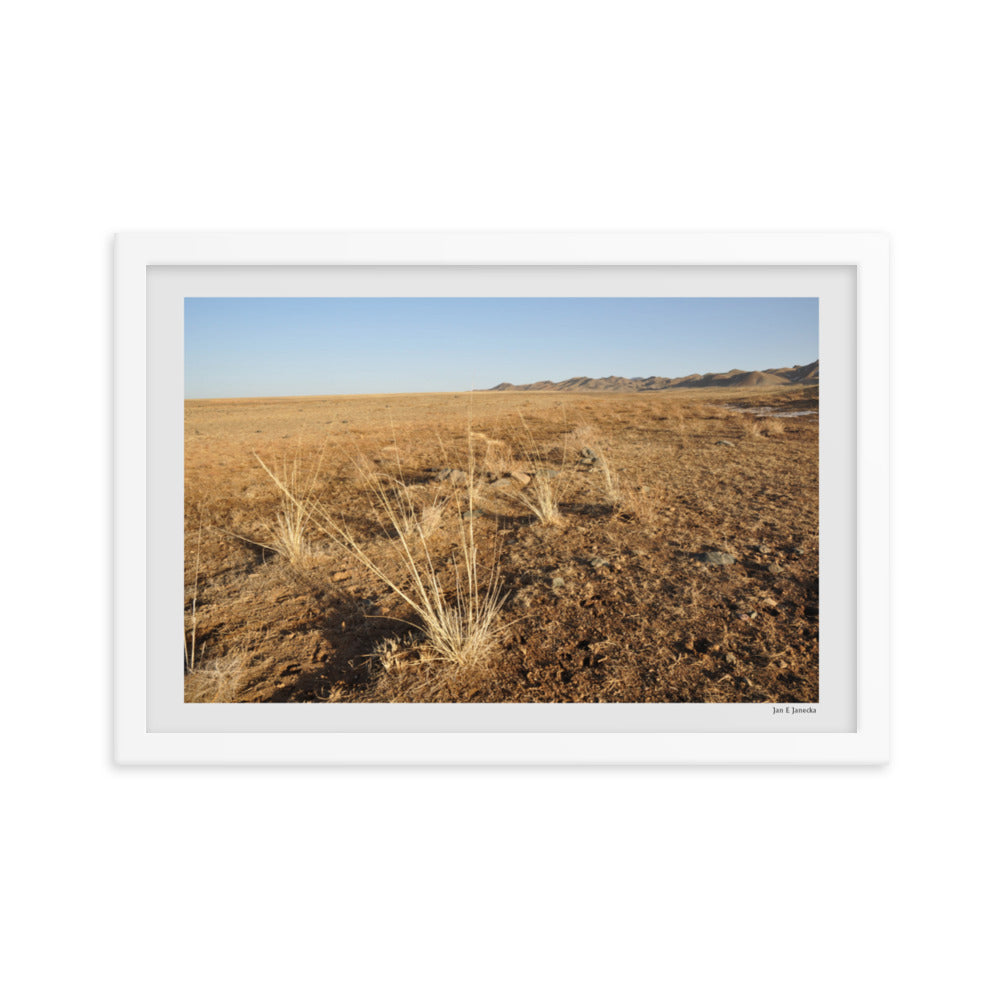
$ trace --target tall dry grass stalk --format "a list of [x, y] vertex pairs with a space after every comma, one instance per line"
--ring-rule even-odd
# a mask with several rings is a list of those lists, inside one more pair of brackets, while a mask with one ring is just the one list
[[514, 461], [513, 451], [509, 442], [498, 436], [498, 428], [493, 428], [490, 434], [478, 431], [469, 431], [469, 443], [481, 442], [483, 449], [483, 457], [478, 464], [485, 472], [496, 475], [501, 475], [513, 465]]
[[194, 670], [197, 662], [196, 656], [197, 652], [197, 610], [200, 576], [201, 551], [203, 527], [203, 520], [199, 519], [199, 524], [196, 547], [196, 556], [190, 617], [190, 640], [185, 635], [185, 668], [187, 672]]
[[615, 508], [619, 508], [626, 498], [626, 493], [617, 470], [612, 466], [605, 448], [600, 442], [595, 441], [589, 448], [597, 459], [596, 468], [600, 477], [601, 489], [606, 500]]
[[456, 517], [452, 540], [456, 553], [445, 568], [436, 568], [430, 544], [430, 530], [423, 517], [417, 517], [405, 489], [400, 491], [398, 480], [362, 468], [363, 479], [385, 524], [390, 555], [373, 557], [339, 517], [323, 506], [301, 498], [272, 470], [267, 470], [289, 501], [309, 521], [357, 563], [388, 588], [414, 612], [418, 621], [405, 623], [420, 629], [438, 658], [458, 670], [481, 664], [496, 644], [500, 631], [499, 617], [507, 596], [501, 589], [498, 560], [484, 568], [475, 536], [473, 505], [475, 468], [470, 446], [470, 466], [467, 473], [468, 520]]
[[652, 494], [647, 488], [637, 482], [625, 483], [608, 450], [601, 442], [595, 439], [589, 446], [589, 450], [597, 459], [596, 466], [600, 493], [605, 502], [610, 505], [614, 514], [631, 518], [641, 519], [650, 517], [655, 511]]
[[[442, 523], [450, 500], [443, 490], [437, 489], [429, 500], [422, 501], [406, 483], [403, 479], [381, 473], [369, 466], [361, 474], [361, 479], [369, 498], [372, 515], [387, 537], [392, 538], [397, 535], [413, 538], [426, 537], [436, 532]], [[395, 518], [387, 518], [385, 512], [390, 509], [395, 513]]]
[[546, 454], [536, 441], [523, 415], [519, 413], [521, 427], [520, 436], [520, 450], [523, 457], [522, 461], [530, 476], [530, 481], [519, 490], [511, 490], [506, 493], [507, 497], [528, 509], [541, 524], [559, 524], [564, 519], [559, 505], [565, 486], [566, 452], [565, 436], [557, 463], [553, 465]]
[[279, 489], [279, 508], [270, 529], [270, 540], [266, 542], [253, 542], [285, 558], [293, 565], [301, 564], [309, 556], [311, 548], [307, 530], [311, 520], [310, 510], [316, 505], [314, 496], [319, 474], [322, 455], [321, 450], [311, 474], [304, 481], [301, 474], [299, 458], [295, 457], [290, 464], [284, 459], [280, 476], [270, 468], [255, 451], [254, 456], [271, 480]]

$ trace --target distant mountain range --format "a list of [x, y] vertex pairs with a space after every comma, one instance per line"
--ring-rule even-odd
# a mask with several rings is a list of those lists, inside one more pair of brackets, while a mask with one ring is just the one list
[[519, 385], [503, 382], [486, 391], [559, 391], [563, 392], [582, 391], [642, 392], [682, 388], [735, 388], [792, 385], [819, 385], [819, 360], [806, 365], [770, 369], [762, 371], [745, 371], [733, 369], [725, 373], [693, 374], [684, 377], [670, 378], [657, 376], [629, 378], [610, 376], [602, 378], [574, 377], [560, 382], [543, 381]]

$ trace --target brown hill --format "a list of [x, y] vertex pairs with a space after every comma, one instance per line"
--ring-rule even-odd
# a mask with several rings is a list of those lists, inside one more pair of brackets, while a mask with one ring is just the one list
[[548, 380], [519, 385], [503, 382], [486, 391], [512, 391], [609, 392], [637, 392], [660, 391], [675, 388], [732, 388], [778, 386], [787, 384], [814, 385], [819, 381], [819, 360], [811, 364], [748, 372], [736, 369], [723, 373], [694, 374], [673, 378], [655, 376], [628, 378], [613, 376], [598, 378], [578, 376], [555, 383]]
[[733, 376], [726, 384], [736, 387], [759, 386], [767, 386], [787, 384], [789, 380], [785, 377], [774, 373], [766, 373], [758, 371], [743, 373]]
[[798, 383], [814, 383], [819, 381], [819, 362], [817, 361], [804, 366], [796, 366], [788, 377], [790, 381]]

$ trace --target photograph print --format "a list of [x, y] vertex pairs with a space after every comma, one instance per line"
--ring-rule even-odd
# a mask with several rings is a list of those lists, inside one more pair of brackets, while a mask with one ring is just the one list
[[815, 298], [231, 298], [184, 299], [184, 595], [183, 669], [185, 702], [283, 703], [817, 703], [819, 699], [819, 300]]

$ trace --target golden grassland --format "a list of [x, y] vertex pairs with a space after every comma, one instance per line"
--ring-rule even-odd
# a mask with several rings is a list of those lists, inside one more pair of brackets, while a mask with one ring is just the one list
[[[818, 697], [818, 388], [624, 393], [495, 392], [187, 401], [185, 419], [185, 696], [187, 701], [810, 702]], [[740, 410], [772, 406], [768, 416]]]

